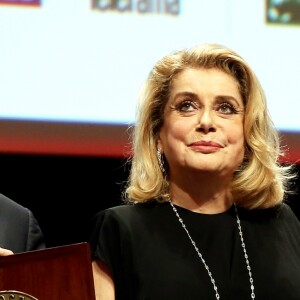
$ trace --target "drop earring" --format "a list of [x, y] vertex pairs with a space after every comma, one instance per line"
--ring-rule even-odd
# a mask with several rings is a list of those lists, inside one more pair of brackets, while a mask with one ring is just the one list
[[163, 174], [165, 174], [164, 162], [162, 154], [158, 148], [157, 151], [157, 157], [159, 165], [160, 168]]

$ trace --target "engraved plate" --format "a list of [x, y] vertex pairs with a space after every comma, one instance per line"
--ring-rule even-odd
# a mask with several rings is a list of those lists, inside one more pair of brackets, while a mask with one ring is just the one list
[[36, 298], [30, 295], [19, 291], [11, 290], [6, 290], [4, 291], [0, 291], [0, 300], [38, 300], [38, 298]]

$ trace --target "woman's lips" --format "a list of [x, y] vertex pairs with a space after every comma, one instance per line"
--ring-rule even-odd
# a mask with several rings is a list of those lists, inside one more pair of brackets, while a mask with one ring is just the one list
[[220, 144], [215, 142], [209, 141], [198, 141], [200, 142], [195, 142], [190, 144], [189, 147], [195, 151], [207, 154], [216, 152], [220, 150], [220, 149], [224, 147]]

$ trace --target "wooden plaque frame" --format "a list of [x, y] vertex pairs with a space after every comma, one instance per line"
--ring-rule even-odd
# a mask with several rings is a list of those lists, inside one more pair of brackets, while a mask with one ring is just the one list
[[[95, 300], [95, 294], [92, 270], [90, 250], [88, 243], [74, 244], [21, 253], [8, 256], [0, 257], [0, 299], [31, 299], [46, 300], [69, 299]], [[18, 296], [18, 293], [28, 295], [29, 298]], [[13, 296], [6, 296], [9, 292]], [[13, 294], [15, 290], [16, 295]]]

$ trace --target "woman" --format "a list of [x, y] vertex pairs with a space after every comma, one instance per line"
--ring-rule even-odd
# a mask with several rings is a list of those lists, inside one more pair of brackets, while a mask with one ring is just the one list
[[156, 64], [150, 74], [143, 92], [133, 138], [133, 154], [130, 177], [126, 191], [127, 205], [111, 208], [99, 213], [95, 218], [90, 242], [93, 256], [93, 267], [97, 299], [238, 299], [300, 299], [300, 225], [292, 211], [283, 201], [288, 190], [288, 183], [293, 177], [290, 167], [279, 164], [278, 160], [281, 155], [278, 136], [267, 110], [265, 96], [258, 80], [248, 64], [235, 52], [221, 45], [206, 44], [190, 49], [176, 52], [165, 57]]

